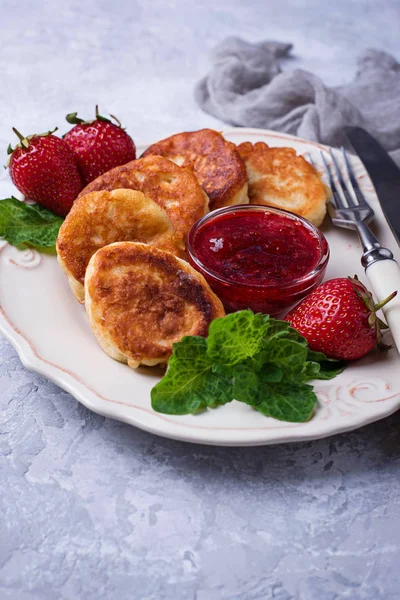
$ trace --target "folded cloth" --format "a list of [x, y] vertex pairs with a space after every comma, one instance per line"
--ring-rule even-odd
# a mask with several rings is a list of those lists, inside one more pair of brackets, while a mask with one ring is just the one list
[[400, 164], [400, 65], [394, 57], [382, 51], [369, 49], [360, 56], [357, 63], [357, 72], [353, 81], [338, 87], [327, 87], [319, 77], [301, 69], [281, 71], [280, 61], [288, 57], [293, 44], [270, 41], [255, 43], [249, 43], [237, 37], [229, 37], [215, 48], [213, 56], [214, 64], [209, 74], [196, 85], [195, 99], [203, 110], [224, 121], [236, 126], [258, 127], [281, 131], [334, 146], [343, 144], [343, 127], [349, 125], [358, 125], [369, 130], [391, 154]]

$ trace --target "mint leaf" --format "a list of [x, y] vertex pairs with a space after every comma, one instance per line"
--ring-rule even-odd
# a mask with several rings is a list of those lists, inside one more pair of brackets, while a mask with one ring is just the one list
[[249, 310], [245, 310], [228, 315], [226, 317], [215, 319], [210, 325], [207, 343], [207, 354], [209, 359], [214, 363], [220, 363], [226, 365], [233, 365], [252, 357], [260, 350], [263, 338], [268, 328], [268, 320], [261, 314], [255, 314]]
[[305, 422], [312, 416], [317, 400], [312, 387], [305, 382], [311, 379], [330, 379], [343, 370], [343, 364], [309, 350], [305, 339], [285, 321], [276, 320], [249, 310], [244, 310], [213, 321], [210, 325], [208, 339], [187, 336], [176, 344], [165, 376], [153, 389], [151, 394], [153, 410], [169, 414], [182, 414], [195, 413], [206, 408], [213, 408], [235, 399], [251, 406], [266, 416], [289, 422]]
[[290, 339], [297, 342], [301, 343], [306, 346], [307, 342], [305, 338], [295, 329], [291, 327], [287, 321], [279, 320], [272, 318], [271, 319], [268, 315], [264, 315], [265, 322], [267, 327], [266, 337], [271, 341], [276, 338], [281, 338]]
[[287, 376], [294, 376], [302, 371], [307, 355], [307, 348], [300, 343], [287, 339], [274, 337], [271, 342], [269, 339], [264, 340], [264, 350], [263, 352], [266, 362], [272, 363], [279, 367]]
[[[311, 376], [307, 377], [307, 379], [329, 380], [334, 378], [338, 375], [343, 372], [347, 365], [343, 363], [339, 363], [341, 366], [335, 368], [331, 366], [327, 363], [319, 363], [319, 370]], [[318, 364], [317, 362], [313, 364]]]
[[307, 362], [305, 363], [303, 372], [305, 376], [305, 379], [313, 379], [328, 380], [332, 379], [341, 373], [346, 367], [346, 362], [326, 357], [323, 353], [312, 351], [308, 349], [307, 358]]
[[264, 379], [262, 373], [260, 373], [259, 401], [253, 404], [254, 408], [266, 416], [272, 417], [279, 420], [291, 422], [304, 422], [309, 420], [312, 415], [315, 406], [317, 402], [317, 397], [311, 386], [302, 382], [298, 382], [288, 379], [282, 381], [278, 383], [271, 382]]
[[289, 422], [304, 422], [311, 418], [317, 399], [312, 387], [300, 381], [296, 381], [290, 378], [282, 379], [282, 370], [278, 375], [279, 369], [274, 365], [266, 365], [266, 368], [258, 372], [252, 370], [249, 365], [235, 365], [234, 370], [234, 381], [233, 390], [235, 399], [251, 406], [266, 416]]
[[262, 374], [263, 380], [269, 382], [277, 383], [283, 380], [284, 374], [281, 368], [279, 368], [276, 364], [270, 363], [266, 363], [263, 367]]
[[336, 359], [328, 358], [324, 353], [315, 351], [308, 349], [307, 358], [308, 361], [319, 362], [317, 363], [326, 362], [334, 364], [337, 364], [341, 362]]
[[303, 367], [302, 374], [303, 372], [303, 377], [304, 381], [306, 381], [312, 379], [318, 379], [319, 377], [320, 372], [321, 368], [320, 364], [316, 362], [306, 362]]
[[252, 405], [258, 401], [260, 394], [260, 382], [258, 374], [252, 367], [251, 365], [245, 364], [237, 364], [232, 369], [234, 375], [233, 382], [233, 397], [242, 402]]
[[291, 340], [296, 342], [306, 347], [307, 347], [307, 340], [295, 329], [291, 327], [288, 328], [290, 329], [286, 332], [285, 339]]
[[232, 367], [233, 383], [233, 394], [234, 398], [240, 401], [253, 406], [260, 403], [262, 398], [262, 383], [278, 383], [282, 381], [283, 374], [280, 368], [273, 364], [264, 365], [262, 373], [255, 371], [252, 364], [241, 363]]
[[274, 338], [279, 338], [287, 336], [288, 333], [291, 328], [288, 322], [284, 321], [278, 320], [271, 318], [267, 314], [265, 322], [267, 326], [267, 330], [265, 336], [271, 342]]
[[0, 236], [13, 245], [28, 244], [40, 248], [50, 248], [54, 247], [63, 218], [56, 215], [38, 204], [29, 205], [13, 197], [0, 200]]
[[[299, 364], [296, 370], [300, 370], [300, 362], [304, 362], [304, 357], [305, 353], [298, 346], [307, 346], [307, 341], [301, 336], [299, 332], [291, 327], [288, 322], [274, 319], [266, 315], [264, 318], [264, 322], [267, 327], [259, 352], [253, 357], [254, 368], [259, 369], [267, 362], [275, 362], [286, 371], [290, 372], [294, 369], [289, 363], [294, 361]], [[282, 351], [278, 350], [283, 340], [290, 342], [297, 342], [296, 346], [282, 346]], [[284, 360], [288, 364], [285, 366], [282, 362], [282, 358], [280, 355], [284, 355], [287, 350], [289, 352], [287, 358], [283, 356]], [[292, 354], [298, 354], [297, 360]]]
[[169, 363], [167, 371], [164, 377], [151, 391], [152, 408], [159, 413], [180, 415], [198, 412], [208, 407], [212, 408], [220, 404], [224, 404], [232, 399], [232, 382], [228, 376], [213, 373], [212, 364], [207, 356], [207, 343], [204, 338], [196, 336], [185, 336], [182, 341], [174, 344], [174, 351]]

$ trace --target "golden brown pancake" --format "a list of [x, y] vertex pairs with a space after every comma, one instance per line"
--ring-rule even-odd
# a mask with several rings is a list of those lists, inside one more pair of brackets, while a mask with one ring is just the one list
[[73, 292], [79, 301], [83, 303], [84, 299], [84, 279], [87, 266], [92, 255], [100, 248], [116, 241], [136, 241], [152, 244], [174, 253], [179, 253], [172, 226], [165, 211], [152, 200], [139, 191], [120, 189], [120, 190], [92, 192], [76, 200], [60, 229], [56, 245], [58, 258], [58, 262], [66, 273]]
[[219, 132], [209, 129], [204, 129], [197, 131], [180, 133], [153, 144], [142, 154], [143, 158], [152, 155], [161, 155], [180, 165], [192, 164], [200, 184], [210, 199], [210, 210], [216, 209], [225, 206], [248, 203], [247, 186], [247, 178], [245, 166], [234, 144], [226, 140]]
[[294, 149], [285, 147], [270, 147], [262, 142], [253, 143], [245, 142], [238, 146], [238, 150], [246, 165], [249, 182], [249, 195], [250, 203], [271, 206], [285, 209], [306, 218], [317, 226], [321, 224], [326, 213], [326, 203], [328, 199], [328, 193], [320, 175], [313, 166], [302, 157], [297, 155]]
[[102, 349], [113, 358], [134, 368], [142, 364], [150, 366], [166, 363], [172, 353], [172, 345], [186, 335], [207, 336], [209, 325], [214, 318], [224, 316], [225, 312], [220, 301], [212, 291], [203, 277], [186, 262], [169, 253], [141, 243], [120, 242], [101, 248], [91, 259], [86, 272], [85, 283], [85, 306], [92, 329]]
[[138, 190], [142, 192], [153, 200], [166, 211], [174, 229], [185, 244], [187, 234], [194, 223], [208, 212], [208, 198], [201, 188], [191, 166], [181, 167], [164, 158], [157, 156], [150, 156], [136, 160], [115, 168], [105, 173], [93, 181], [80, 193], [79, 197], [93, 191], [104, 190], [111, 190], [121, 188]]

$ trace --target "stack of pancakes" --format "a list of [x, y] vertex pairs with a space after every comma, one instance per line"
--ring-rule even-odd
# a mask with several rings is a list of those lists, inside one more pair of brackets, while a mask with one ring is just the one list
[[218, 131], [204, 130], [177, 134], [150, 146], [139, 159], [113, 169], [94, 180], [81, 192], [60, 230], [57, 242], [58, 261], [66, 273], [72, 290], [79, 301], [85, 305], [92, 329], [102, 348], [113, 358], [133, 366], [166, 364], [172, 353], [173, 344], [186, 335], [206, 336], [210, 321], [225, 314], [221, 303], [204, 278], [185, 261], [185, 246], [187, 234], [195, 222], [210, 210], [233, 205], [252, 203], [285, 208], [308, 219], [319, 226], [326, 212], [327, 191], [317, 171], [291, 148], [270, 148], [266, 144], [245, 142], [238, 146], [226, 140]]

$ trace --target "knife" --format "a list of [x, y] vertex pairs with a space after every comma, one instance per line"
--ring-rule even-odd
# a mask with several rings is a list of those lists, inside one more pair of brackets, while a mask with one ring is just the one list
[[[347, 138], [363, 163], [372, 181], [386, 219], [398, 243], [400, 242], [400, 169], [380, 144], [366, 131], [359, 127], [347, 127], [344, 132]], [[396, 288], [399, 294], [382, 309], [400, 353], [400, 269], [398, 264], [394, 259], [374, 262], [366, 267], [366, 274], [379, 301], [381, 301]]]
[[359, 127], [346, 127], [345, 134], [359, 157], [363, 163], [369, 175], [374, 187], [387, 221], [399, 245], [400, 245], [400, 169], [386, 151], [373, 136], [363, 129]]

